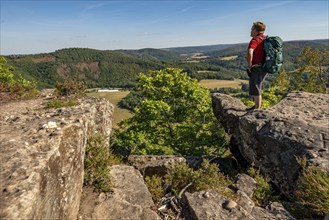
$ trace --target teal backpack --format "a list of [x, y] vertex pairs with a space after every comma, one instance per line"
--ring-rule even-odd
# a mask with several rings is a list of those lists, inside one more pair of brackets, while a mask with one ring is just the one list
[[267, 37], [264, 39], [260, 37], [263, 41], [264, 43], [265, 59], [264, 63], [262, 67], [265, 72], [273, 74], [278, 73], [282, 67], [283, 61], [283, 57], [282, 53], [283, 47], [283, 41], [280, 37], [276, 36], [272, 36], [274, 37]]

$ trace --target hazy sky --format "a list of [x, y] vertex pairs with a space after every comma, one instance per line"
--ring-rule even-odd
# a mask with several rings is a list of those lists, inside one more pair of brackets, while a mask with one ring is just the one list
[[250, 28], [253, 22], [259, 20], [267, 24], [266, 34], [281, 36], [283, 40], [320, 39], [328, 39], [329, 4], [328, 0], [296, 1], [249, 1], [245, 0], [237, 1], [233, 0], [229, 1], [216, 0], [208, 1], [185, 1], [181, 0], [171, 1], [162, 0], [134, 1], [112, 1], [108, 0], [98, 1], [77, 0], [71, 1], [59, 0], [55, 1], [47, 0], [36, 0], [32, 1], [24, 0], [1, 0], [1, 32], [0, 55], [51, 52], [62, 48], [79, 47], [106, 50], [123, 49], [160, 48], [183, 46], [194, 46], [220, 44], [240, 43], [250, 41]]

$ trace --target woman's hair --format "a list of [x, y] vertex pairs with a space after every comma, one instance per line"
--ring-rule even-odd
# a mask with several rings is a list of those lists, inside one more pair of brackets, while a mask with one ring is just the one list
[[257, 30], [259, 32], [264, 32], [266, 28], [266, 25], [264, 23], [257, 21], [258, 22], [254, 22], [252, 28]]

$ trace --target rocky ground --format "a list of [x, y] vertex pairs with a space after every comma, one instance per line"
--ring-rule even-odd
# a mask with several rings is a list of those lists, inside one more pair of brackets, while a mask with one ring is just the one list
[[[271, 202], [264, 207], [257, 206], [252, 199], [255, 187], [255, 180], [244, 174], [238, 174], [229, 189], [235, 194], [237, 199], [231, 199], [210, 190], [192, 193], [186, 192], [179, 198], [168, 195], [155, 204], [144, 182], [144, 176], [155, 174], [162, 175], [178, 163], [187, 163], [192, 166], [201, 162], [200, 158], [169, 157], [165, 156], [130, 157], [128, 164], [114, 165], [110, 172], [114, 185], [112, 193], [97, 193], [92, 189], [83, 187], [83, 166], [86, 140], [96, 134], [101, 134], [109, 138], [112, 128], [113, 107], [107, 100], [90, 98], [81, 100], [79, 106], [45, 109], [45, 103], [50, 97], [45, 96], [40, 99], [0, 104], [0, 155], [1, 159], [0, 212], [0, 219], [18, 219], [22, 217], [29, 219], [144, 219], [224, 219], [295, 219], [277, 202]], [[282, 193], [289, 195], [297, 180], [299, 167], [296, 156], [305, 156], [308, 163], [326, 169], [329, 165], [329, 115], [328, 111], [329, 96], [324, 94], [292, 93], [271, 109], [247, 112], [244, 105], [238, 100], [222, 94], [214, 94], [213, 99], [214, 112], [232, 138], [231, 140], [232, 152], [241, 157], [247, 163], [253, 163], [266, 175], [271, 177], [272, 181]]]

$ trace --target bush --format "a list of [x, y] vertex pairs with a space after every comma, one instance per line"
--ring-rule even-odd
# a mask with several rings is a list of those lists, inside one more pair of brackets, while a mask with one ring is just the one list
[[[306, 167], [306, 161], [300, 163], [303, 169], [300, 177], [297, 183], [297, 188], [294, 193], [295, 199], [295, 203], [292, 208], [292, 213], [296, 215], [296, 217], [324, 217], [329, 211], [329, 172], [324, 170], [319, 167], [312, 165]], [[303, 216], [300, 216], [300, 213], [303, 213]]]
[[268, 177], [264, 177], [261, 175], [259, 170], [257, 170], [252, 166], [247, 171], [250, 176], [254, 178], [257, 183], [257, 186], [255, 190], [253, 195], [253, 199], [256, 203], [260, 205], [265, 203], [269, 202], [271, 197], [272, 191], [271, 187], [269, 183], [270, 179]]
[[55, 91], [54, 93], [56, 97], [73, 97], [78, 98], [84, 96], [86, 88], [83, 82], [79, 82], [71, 78], [65, 78], [63, 82], [62, 83], [58, 83], [55, 87]]
[[162, 186], [162, 178], [156, 175], [151, 176], [153, 177], [146, 176], [145, 181], [145, 183], [152, 196], [153, 200], [156, 202], [160, 200], [165, 194], [165, 191]]
[[223, 195], [229, 198], [233, 198], [233, 193], [227, 188], [231, 184], [231, 180], [226, 177], [225, 175], [220, 172], [218, 166], [215, 164], [210, 164], [208, 160], [204, 160], [201, 166], [198, 170], [194, 170], [191, 168], [189, 168], [187, 164], [182, 164], [177, 166], [168, 173], [165, 177], [165, 182], [170, 185], [173, 193], [177, 195], [185, 187], [189, 184], [191, 184], [191, 186], [187, 188], [187, 192], [193, 192], [205, 190], [210, 189], [215, 191], [222, 195]]
[[114, 156], [110, 150], [105, 143], [106, 139], [98, 135], [88, 139], [86, 148], [84, 166], [84, 173], [85, 171], [84, 180], [84, 184], [88, 186], [93, 186], [100, 191], [107, 192], [111, 190], [110, 167], [111, 165], [120, 163], [121, 159]]
[[[186, 164], [184, 163], [185, 164], [180, 164], [176, 166], [166, 174], [165, 179], [165, 183], [169, 185], [171, 187], [171, 191], [175, 194], [178, 195], [181, 190], [186, 186], [196, 179], [198, 176], [196, 171], [195, 171]], [[191, 187], [186, 191], [191, 191]]]
[[76, 99], [72, 99], [64, 100], [54, 99], [56, 100], [52, 100], [48, 102], [47, 103], [45, 108], [54, 108], [69, 107], [74, 106], [78, 104], [78, 101]]
[[9, 101], [19, 99], [26, 99], [33, 98], [37, 96], [39, 92], [36, 88], [36, 83], [34, 82], [29, 81], [25, 79], [20, 75], [15, 75], [14, 68], [7, 64], [7, 62], [5, 58], [0, 56], [0, 101]]

